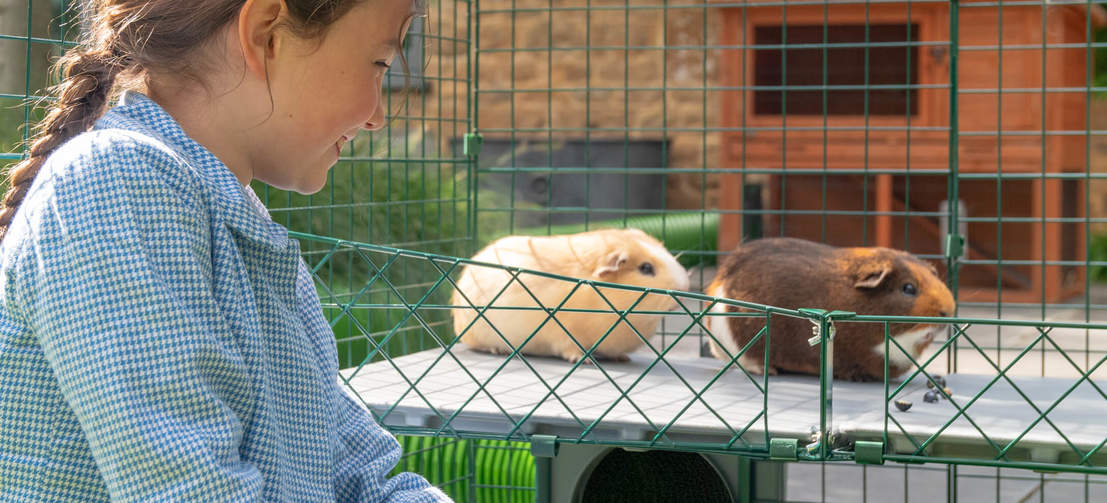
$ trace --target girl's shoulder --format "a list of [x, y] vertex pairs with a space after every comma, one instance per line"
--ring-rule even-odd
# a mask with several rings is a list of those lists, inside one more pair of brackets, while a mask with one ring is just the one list
[[45, 164], [36, 182], [61, 188], [73, 189], [79, 192], [135, 188], [153, 183], [166, 185], [183, 194], [200, 189], [198, 176], [188, 160], [156, 137], [139, 131], [115, 128], [97, 129], [83, 133], [69, 140], [52, 153]]
[[155, 137], [133, 130], [105, 128], [82, 133], [61, 145], [46, 160], [14, 217], [3, 242], [4, 263], [29, 245], [32, 249], [45, 250], [78, 239], [111, 239], [107, 230], [119, 226], [122, 221], [139, 229], [154, 230], [157, 226], [168, 223], [187, 227], [195, 233], [205, 228], [210, 214], [210, 198], [187, 159]]
[[165, 248], [155, 253], [174, 253], [178, 250], [205, 250], [210, 217], [205, 191], [186, 159], [155, 137], [132, 130], [105, 128], [79, 134], [56, 149], [46, 160], [14, 217], [0, 246], [0, 277], [11, 276], [0, 282], [5, 287], [15, 277], [24, 287], [35, 282], [35, 264], [55, 264], [74, 259], [71, 249], [76, 246], [92, 249], [126, 241], [144, 241], [147, 248]]

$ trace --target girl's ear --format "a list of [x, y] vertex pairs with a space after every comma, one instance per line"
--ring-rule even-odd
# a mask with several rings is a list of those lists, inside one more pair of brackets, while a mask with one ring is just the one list
[[278, 41], [276, 35], [278, 23], [287, 15], [285, 4], [283, 0], [246, 0], [241, 8], [237, 18], [237, 27], [238, 41], [241, 47], [247, 71], [260, 78], [266, 78], [266, 61], [274, 55]]

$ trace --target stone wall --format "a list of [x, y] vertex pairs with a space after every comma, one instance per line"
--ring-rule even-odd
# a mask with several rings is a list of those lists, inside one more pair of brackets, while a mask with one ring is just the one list
[[[480, 1], [481, 11], [470, 27], [480, 26], [479, 108], [475, 120], [486, 136], [507, 136], [512, 129], [518, 137], [546, 137], [552, 127], [554, 139], [603, 138], [669, 139], [668, 168], [691, 171], [668, 176], [668, 208], [713, 208], [716, 198], [712, 176], [698, 171], [718, 165], [719, 134], [710, 130], [718, 125], [718, 93], [703, 90], [719, 86], [716, 59], [705, 47], [717, 43], [719, 27], [714, 9], [695, 8], [657, 9], [659, 2], [632, 1], [630, 10], [623, 1], [592, 0], [588, 11], [572, 9], [584, 1], [557, 1], [552, 12], [548, 1], [520, 0], [513, 2]], [[434, 37], [461, 38], [467, 33], [465, 6], [447, 1], [430, 12], [429, 62], [427, 75], [435, 78], [441, 67], [445, 76], [463, 78], [466, 65], [476, 65], [465, 45]], [[425, 97], [427, 115], [464, 116], [466, 85], [433, 85]], [[433, 132], [444, 144], [457, 129]], [[408, 102], [425, 99], [413, 95]], [[440, 102], [450, 105], [433, 109]]]

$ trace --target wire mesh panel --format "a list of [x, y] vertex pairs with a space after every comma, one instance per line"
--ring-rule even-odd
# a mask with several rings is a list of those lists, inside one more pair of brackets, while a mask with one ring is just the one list
[[[598, 1], [550, 2], [518, 0], [477, 4], [476, 128], [484, 140], [477, 164], [477, 186], [495, 188], [497, 197], [475, 197], [477, 247], [502, 234], [545, 235], [608, 227], [640, 227], [660, 238], [692, 270], [693, 290], [703, 291], [714, 274], [716, 258], [744, 240], [765, 236], [799, 237], [841, 246], [886, 246], [907, 250], [935, 264], [957, 298], [961, 318], [913, 364], [902, 381], [885, 382], [884, 390], [834, 382], [828, 422], [861, 433], [856, 421], [877, 418], [888, 424], [867, 433], [879, 437], [888, 459], [1031, 467], [1035, 462], [1098, 473], [1101, 433], [1076, 411], [1100, 411], [1107, 402], [1098, 390], [1102, 309], [1093, 273], [1102, 267], [1092, 244], [1100, 223], [1096, 67], [1105, 13], [1090, 2], [1006, 2]], [[924, 402], [926, 373], [946, 375], [954, 395], [933, 405]], [[660, 348], [691, 333], [687, 323], [668, 318], [658, 331]], [[883, 323], [889, 335], [911, 321], [860, 317], [835, 323]], [[894, 402], [913, 396], [914, 409], [900, 414]], [[909, 352], [888, 337], [886, 351]], [[766, 391], [770, 424], [774, 394]], [[817, 394], [811, 402], [822, 407], [827, 396]], [[836, 456], [833, 449], [808, 454]]]
[[477, 165], [481, 186], [497, 189], [502, 197], [476, 201], [476, 214], [494, 222], [496, 233], [553, 233], [628, 224], [651, 228], [668, 240], [682, 238], [690, 262], [714, 258], [715, 212], [709, 186], [718, 150], [717, 64], [712, 56], [720, 25], [712, 9], [701, 3], [613, 2], [514, 2], [482, 2], [476, 13], [482, 29], [478, 38], [477, 129], [484, 139]]
[[792, 464], [785, 467], [786, 475], [776, 493], [785, 495], [780, 498], [755, 497], [752, 501], [786, 501], [791, 503], [824, 502], [832, 501], [906, 503], [914, 501], [957, 501], [1036, 502], [1099, 501], [1105, 497], [1105, 479], [1100, 476], [1062, 473], [1039, 473], [1023, 470], [991, 468], [959, 465], [893, 465], [876, 467], [829, 463], [819, 464]]
[[[360, 292], [389, 291], [395, 302], [361, 295], [335, 307], [351, 319], [394, 310], [402, 321], [382, 335], [361, 332], [370, 356], [343, 376], [384, 424], [398, 431], [525, 440], [534, 432], [555, 432], [566, 441], [615, 443], [630, 446], [723, 450], [777, 458], [965, 462], [1101, 473], [1107, 432], [1098, 420], [1104, 402], [1102, 362], [1085, 365], [1060, 350], [1068, 332], [1103, 333], [1104, 325], [960, 319], [949, 322], [950, 336], [922, 355], [899, 327], [933, 325], [939, 318], [864, 316], [838, 311], [788, 310], [701, 295], [604, 283], [395, 249], [329, 240], [331, 249], [313, 269], [326, 271], [326, 261], [349, 255], [364, 263], [369, 279]], [[883, 331], [883, 385], [830, 380], [834, 367], [845, 361], [834, 349], [836, 333], [852, 336], [851, 325], [878, 325]], [[787, 318], [808, 320], [817, 335], [809, 343], [823, 346], [816, 362], [820, 378], [776, 376], [752, 368], [769, 369], [774, 336]], [[709, 330], [715, 317], [746, 317], [757, 321], [757, 334], [742, 346], [727, 344]], [[1022, 329], [1021, 348], [1013, 357], [985, 345], [996, 325]], [[453, 279], [459, 269], [488, 269], [480, 274], [503, 277], [482, 298]], [[388, 278], [391, 269], [422, 270], [438, 279], [426, 288], [408, 289]], [[628, 337], [645, 349], [622, 362], [605, 353], [606, 340]], [[660, 315], [683, 330], [667, 341], [652, 340], [643, 328]], [[545, 353], [559, 358], [529, 357], [557, 339], [573, 345], [570, 352]], [[700, 357], [698, 337], [706, 337], [722, 354], [722, 361]], [[430, 350], [412, 354], [400, 341], [415, 335], [429, 341]], [[1068, 368], [1043, 378], [1039, 368], [1055, 357]], [[981, 362], [972, 369], [956, 360], [966, 358], [956, 345], [969, 348]], [[431, 315], [453, 311], [453, 326], [433, 325]], [[679, 312], [658, 311], [651, 298], [670, 299]], [[877, 443], [878, 452], [854, 453], [856, 442]], [[811, 439], [777, 451], [776, 438], [806, 439]], [[447, 290], [461, 290], [446, 304], [436, 298]], [[481, 331], [494, 342], [478, 342], [472, 334]], [[461, 318], [460, 311], [474, 311], [475, 316]]]
[[[43, 112], [33, 104], [44, 96], [46, 88], [54, 83], [49, 76], [49, 65], [71, 45], [80, 31], [80, 18], [68, 8], [72, 2], [60, 0], [41, 1], [5, 0], [0, 5], [0, 97], [0, 166], [6, 167], [22, 158], [24, 143], [31, 133], [31, 127]], [[1, 185], [6, 188], [6, 179]]]
[[[1070, 472], [1087, 476], [1052, 485], [1054, 494], [1071, 494], [1075, 487], [1096, 488], [1104, 475], [1106, 432], [1100, 419], [1105, 401], [1102, 359], [1087, 367], [1058, 350], [1068, 331], [1102, 333], [1107, 327], [1102, 325], [962, 319], [948, 320], [949, 337], [921, 357], [897, 335], [899, 325], [943, 323], [941, 318], [882, 317], [816, 310], [792, 311], [687, 293], [636, 288], [383, 247], [328, 240], [331, 249], [323, 260], [352, 253], [371, 271], [365, 290], [390, 289], [399, 302], [379, 303], [357, 299], [341, 308], [343, 313], [396, 311], [405, 320], [382, 337], [363, 336], [372, 350], [367, 361], [342, 373], [347, 384], [385, 425], [398, 432], [457, 438], [492, 438], [528, 441], [539, 435], [555, 434], [559, 442], [733, 453], [758, 459], [861, 462], [934, 462]], [[851, 325], [878, 325], [883, 332], [885, 379], [876, 383], [833, 381], [836, 337], [847, 337]], [[820, 345], [819, 377], [757, 375], [753, 367], [768, 368], [774, 339], [786, 319], [803, 319], [816, 329], [812, 343]], [[456, 296], [446, 305], [434, 300], [437, 290], [457, 289], [456, 270], [486, 268], [509, 279], [485, 300]], [[719, 317], [751, 317], [762, 321], [756, 337], [732, 353], [709, 329]], [[549, 338], [544, 325], [578, 343], [580, 361], [529, 355]], [[430, 269], [440, 278], [428, 288], [404, 292], [387, 278], [391, 267]], [[622, 361], [603, 357], [604, 340], [628, 327], [645, 349]], [[1021, 351], [1011, 357], [985, 345], [996, 325], [1023, 331]], [[668, 316], [670, 326], [685, 326], [665, 344], [639, 330], [648, 316]], [[502, 350], [474, 351], [466, 337], [484, 322], [504, 344]], [[431, 349], [412, 354], [391, 340], [411, 331], [435, 342]], [[1055, 349], [1069, 369], [1043, 378], [1039, 368], [1047, 359], [1046, 347]], [[952, 373], [963, 353], [952, 349], [958, 344], [972, 349], [983, 365]], [[698, 337], [704, 337], [727, 352], [724, 361], [699, 357]], [[653, 295], [675, 299], [678, 313], [638, 307]], [[540, 324], [497, 322], [504, 311], [516, 318], [524, 311], [538, 311]], [[607, 306], [598, 308], [574, 304], [579, 292], [596, 292]], [[426, 316], [441, 311], [456, 313], [452, 327], [431, 326]], [[818, 494], [858, 494], [830, 482]], [[515, 284], [528, 293], [525, 303], [509, 297]], [[567, 285], [556, 298], [545, 296], [555, 281]], [[795, 494], [807, 494], [789, 478], [781, 480]], [[456, 324], [458, 311], [473, 311], [478, 315]], [[948, 497], [957, 498], [957, 481], [947, 481]], [[891, 365], [903, 366], [901, 377], [889, 371]]]
[[[338, 307], [346, 317], [363, 310], [370, 319], [378, 312], [395, 311], [404, 321], [380, 336], [366, 333], [362, 336], [372, 349], [364, 362], [343, 372], [343, 378], [384, 423], [399, 432], [528, 440], [533, 433], [554, 428], [576, 441], [626, 441], [628, 445], [683, 447], [698, 442], [718, 448], [766, 453], [768, 449], [765, 377], [746, 374], [739, 390], [725, 390], [722, 381], [728, 368], [740, 368], [738, 358], [761, 359], [750, 349], [761, 337], [730, 357], [730, 365], [687, 362], [687, 353], [699, 354], [697, 337], [692, 334], [718, 303], [735, 303], [683, 292], [661, 291], [579, 279], [385, 247], [329, 240], [332, 249], [313, 268], [324, 271], [326, 261], [352, 253], [372, 272], [364, 290], [391, 290], [395, 302], [375, 302], [367, 295]], [[478, 268], [504, 274], [508, 280], [493, 293], [491, 302], [471, 299], [466, 294], [445, 303], [436, 300], [438, 292], [454, 290], [456, 270]], [[685, 328], [669, 345], [649, 344], [649, 335], [636, 328], [669, 312], [645, 307], [659, 297], [681, 306]], [[652, 357], [614, 362], [602, 354], [608, 338], [631, 337], [646, 347]], [[530, 348], [555, 337], [575, 343], [580, 358], [571, 362], [528, 356]], [[388, 278], [391, 268], [426, 269], [439, 278], [427, 288], [403, 289]], [[507, 357], [490, 357], [467, 347], [466, 334], [486, 329], [503, 341]], [[498, 326], [489, 322], [503, 312], [540, 312], [537, 326]], [[479, 316], [446, 328], [428, 322], [428, 315], [459, 310], [475, 310]], [[788, 399], [772, 405], [784, 409], [794, 408], [795, 402], [818, 397], [818, 388], [794, 382]], [[433, 349], [414, 354], [392, 342], [410, 331], [432, 342]], [[756, 316], [770, 321], [775, 316], [803, 316], [799, 313], [744, 304], [749, 311], [725, 316]], [[568, 324], [583, 321], [594, 329], [594, 341], [582, 344], [567, 336]], [[778, 428], [804, 434], [818, 413], [817, 407], [810, 416]], [[507, 292], [516, 285], [530, 301], [508, 300]], [[606, 306], [584, 307], [576, 301], [594, 296]], [[563, 283], [564, 290], [551, 287]]]

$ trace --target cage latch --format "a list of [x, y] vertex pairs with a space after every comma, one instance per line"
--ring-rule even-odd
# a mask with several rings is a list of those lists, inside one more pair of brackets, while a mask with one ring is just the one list
[[[821, 322], [817, 320], [810, 320], [813, 326], [811, 328], [813, 336], [808, 339], [809, 346], [817, 346], [821, 341]], [[829, 333], [828, 340], [833, 340], [836, 333], [836, 328], [832, 321], [827, 324]]]
[[463, 154], [470, 158], [475, 157], [479, 154], [483, 139], [481, 135], [477, 133], [469, 133], [464, 136]]
[[945, 256], [950, 259], [958, 259], [962, 257], [965, 240], [964, 236], [956, 234], [947, 234], [946, 237]]

